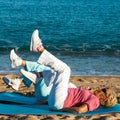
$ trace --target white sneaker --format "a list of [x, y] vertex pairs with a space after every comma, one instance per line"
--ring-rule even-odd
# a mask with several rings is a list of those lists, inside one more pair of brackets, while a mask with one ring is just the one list
[[16, 54], [13, 48], [10, 53], [10, 59], [12, 63], [11, 62], [11, 66], [12, 68], [16, 68], [16, 67], [21, 65], [22, 61], [22, 59], [18, 56]]
[[26, 71], [22, 69], [20, 71], [24, 76], [30, 80], [35, 84], [37, 80], [37, 75], [34, 73]]
[[18, 78], [13, 78], [15, 79], [4, 77], [2, 78], [4, 82], [15, 90], [18, 90], [20, 86], [21, 82], [22, 81]]
[[39, 51], [38, 48], [41, 48], [39, 49], [43, 48], [41, 40], [39, 37], [39, 32], [40, 31], [36, 30], [32, 33], [30, 47], [30, 51], [38, 52]]

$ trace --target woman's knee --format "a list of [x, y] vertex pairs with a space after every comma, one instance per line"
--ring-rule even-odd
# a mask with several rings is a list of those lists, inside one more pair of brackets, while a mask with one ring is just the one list
[[64, 70], [65, 73], [66, 71], [67, 75], [70, 75], [71, 71], [70, 67], [68, 66], [66, 66]]

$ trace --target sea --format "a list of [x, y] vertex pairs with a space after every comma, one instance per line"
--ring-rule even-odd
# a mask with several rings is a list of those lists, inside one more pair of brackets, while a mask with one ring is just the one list
[[71, 67], [71, 75], [92, 76], [120, 76], [120, 0], [0, 0], [0, 74], [20, 74], [19, 70], [23, 67], [19, 67], [15, 69], [11, 69], [11, 63], [9, 58], [10, 50], [15, 49], [17, 55], [19, 55], [22, 59], [32, 61], [37, 61], [39, 55], [38, 53], [30, 52], [29, 50], [31, 35], [34, 30], [37, 29], [39, 30], [39, 35], [42, 40], [44, 47], [54, 55], [66, 63]]

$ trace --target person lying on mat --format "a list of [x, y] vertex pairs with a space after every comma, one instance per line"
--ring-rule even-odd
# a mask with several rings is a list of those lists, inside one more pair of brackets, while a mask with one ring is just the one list
[[[43, 65], [48, 66], [53, 70], [48, 74], [47, 75], [44, 71], [39, 74], [40, 75], [44, 77], [42, 78], [46, 77], [50, 79], [46, 79], [45, 84], [48, 86], [52, 84], [53, 84], [50, 92], [48, 98], [48, 104], [50, 108], [50, 109], [55, 110], [70, 111], [72, 112], [83, 113], [97, 109], [100, 105], [107, 106], [105, 107], [114, 106], [117, 102], [117, 100], [115, 95], [113, 91], [109, 89], [103, 89], [97, 90], [92, 93], [88, 90], [81, 88], [69, 88], [68, 85], [70, 77], [70, 67], [65, 63], [57, 58], [49, 52], [44, 48], [40, 39], [39, 36], [38, 30], [35, 30], [32, 35], [31, 39], [30, 50], [31, 51], [37, 52], [41, 54], [37, 62], [40, 64], [45, 64]], [[24, 60], [23, 60], [18, 56], [13, 55], [15, 54], [11, 54], [10, 58], [12, 62], [12, 66], [16, 66], [14, 67], [20, 66], [24, 64]]]

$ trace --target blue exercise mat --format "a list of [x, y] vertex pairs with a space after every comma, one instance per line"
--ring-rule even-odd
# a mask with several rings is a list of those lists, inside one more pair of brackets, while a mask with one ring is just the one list
[[4, 101], [17, 103], [26, 104], [35, 104], [37, 101], [36, 97], [28, 97], [20, 94], [7, 92], [1, 92], [0, 95], [0, 101]]
[[[84, 114], [76, 114], [68, 112], [52, 111], [50, 110], [48, 105], [35, 105], [34, 103], [36, 99], [34, 97], [28, 97], [21, 95], [13, 93], [3, 92], [4, 93], [0, 93], [0, 101], [2, 101], [15, 102], [13, 105], [13, 103], [3, 103], [1, 102], [0, 105], [0, 114], [8, 114], [8, 115], [10, 114], [14, 115], [21, 114], [36, 115], [53, 114], [67, 114], [71, 115], [84, 116], [90, 116], [92, 115], [103, 114], [116, 112], [120, 112], [120, 105], [118, 104], [117, 104], [113, 107], [106, 108], [101, 106], [96, 110], [89, 112], [88, 112]], [[26, 101], [29, 99], [30, 98], [30, 101]], [[15, 104], [16, 103], [22, 103], [20, 104]], [[22, 101], [22, 102], [19, 101], [23, 100]], [[18, 99], [15, 99], [16, 98]]]

